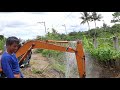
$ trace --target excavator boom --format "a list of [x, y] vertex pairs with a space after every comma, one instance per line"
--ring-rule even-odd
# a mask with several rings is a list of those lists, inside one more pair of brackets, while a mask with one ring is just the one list
[[[77, 45], [76, 50], [70, 47], [66, 47], [54, 44], [55, 43], [68, 43], [68, 41], [60, 41], [48, 40], [44, 41], [36, 40], [32, 40], [34, 41], [29, 41], [24, 44], [24, 45], [20, 47], [18, 51], [16, 52], [16, 56], [17, 58], [21, 56], [22, 56], [22, 57], [19, 62], [20, 63], [22, 63], [27, 56], [30, 52], [30, 50], [37, 48], [44, 49], [52, 50], [56, 50], [62, 52], [66, 52], [75, 53], [76, 57], [77, 63], [79, 74], [81, 78], [85, 78], [85, 57], [82, 45], [82, 42], [81, 41], [77, 41]], [[0, 69], [1, 73], [2, 71], [2, 69]]]
[[57, 46], [59, 45], [52, 44], [42, 41], [30, 41], [26, 43], [16, 52], [16, 57], [18, 57], [25, 53], [29, 48], [31, 46], [33, 45], [31, 44], [34, 44], [33, 49], [36, 48], [44, 49], [55, 50], [65, 52], [69, 52], [74, 53], [75, 51], [75, 50], [69, 47]]

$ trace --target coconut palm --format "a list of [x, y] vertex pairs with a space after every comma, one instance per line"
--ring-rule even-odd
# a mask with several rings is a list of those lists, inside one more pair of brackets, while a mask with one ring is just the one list
[[[96, 21], [100, 21], [102, 19], [102, 15], [100, 14], [95, 13], [97, 12], [92, 12], [91, 19], [89, 20], [94, 21], [95, 25], [95, 29], [96, 27]], [[94, 37], [96, 34], [96, 29], [95, 32]]]
[[112, 14], [113, 18], [113, 20], [111, 20], [111, 24], [112, 23], [120, 22], [120, 12], [116, 12]]
[[82, 21], [80, 24], [84, 24], [87, 23], [90, 31], [90, 27], [89, 22], [91, 18], [90, 13], [86, 12], [81, 13], [82, 16], [79, 18], [83, 20]]

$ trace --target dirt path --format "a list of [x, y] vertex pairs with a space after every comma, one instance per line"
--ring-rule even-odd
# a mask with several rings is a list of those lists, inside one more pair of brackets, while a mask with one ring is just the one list
[[64, 76], [60, 74], [61, 73], [52, 68], [52, 66], [47, 58], [43, 57], [40, 53], [34, 53], [34, 51], [31, 58], [30, 65], [26, 68], [22, 68], [21, 70], [24, 75], [25, 78], [60, 78]]

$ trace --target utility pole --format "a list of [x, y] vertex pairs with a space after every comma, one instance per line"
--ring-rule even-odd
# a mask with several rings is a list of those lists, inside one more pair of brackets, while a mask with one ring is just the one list
[[67, 35], [66, 25], [65, 24], [61, 25], [65, 27], [65, 31]]
[[37, 22], [39, 23], [43, 23], [44, 24], [45, 32], [47, 35], [46, 26], [45, 22]]

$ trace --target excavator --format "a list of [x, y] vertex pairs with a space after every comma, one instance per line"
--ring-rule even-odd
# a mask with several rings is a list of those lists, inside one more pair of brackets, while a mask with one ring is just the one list
[[[21, 46], [17, 51], [16, 53], [16, 57], [20, 59], [17, 60], [19, 60], [19, 64], [22, 65], [24, 60], [26, 59], [29, 54], [30, 54], [31, 50], [36, 48], [37, 49], [43, 49], [54, 50], [58, 51], [63, 52], [75, 53], [77, 65], [78, 71], [80, 78], [84, 78], [86, 77], [85, 66], [85, 56], [82, 44], [82, 41], [78, 40], [76, 45], [76, 49], [74, 49], [71, 47], [67, 47], [59, 45], [58, 43], [67, 43], [70, 41], [63, 41], [47, 40], [43, 40], [45, 41], [39, 40], [30, 40], [32, 41], [28, 41]], [[0, 68], [0, 73], [2, 73], [2, 68]]]

